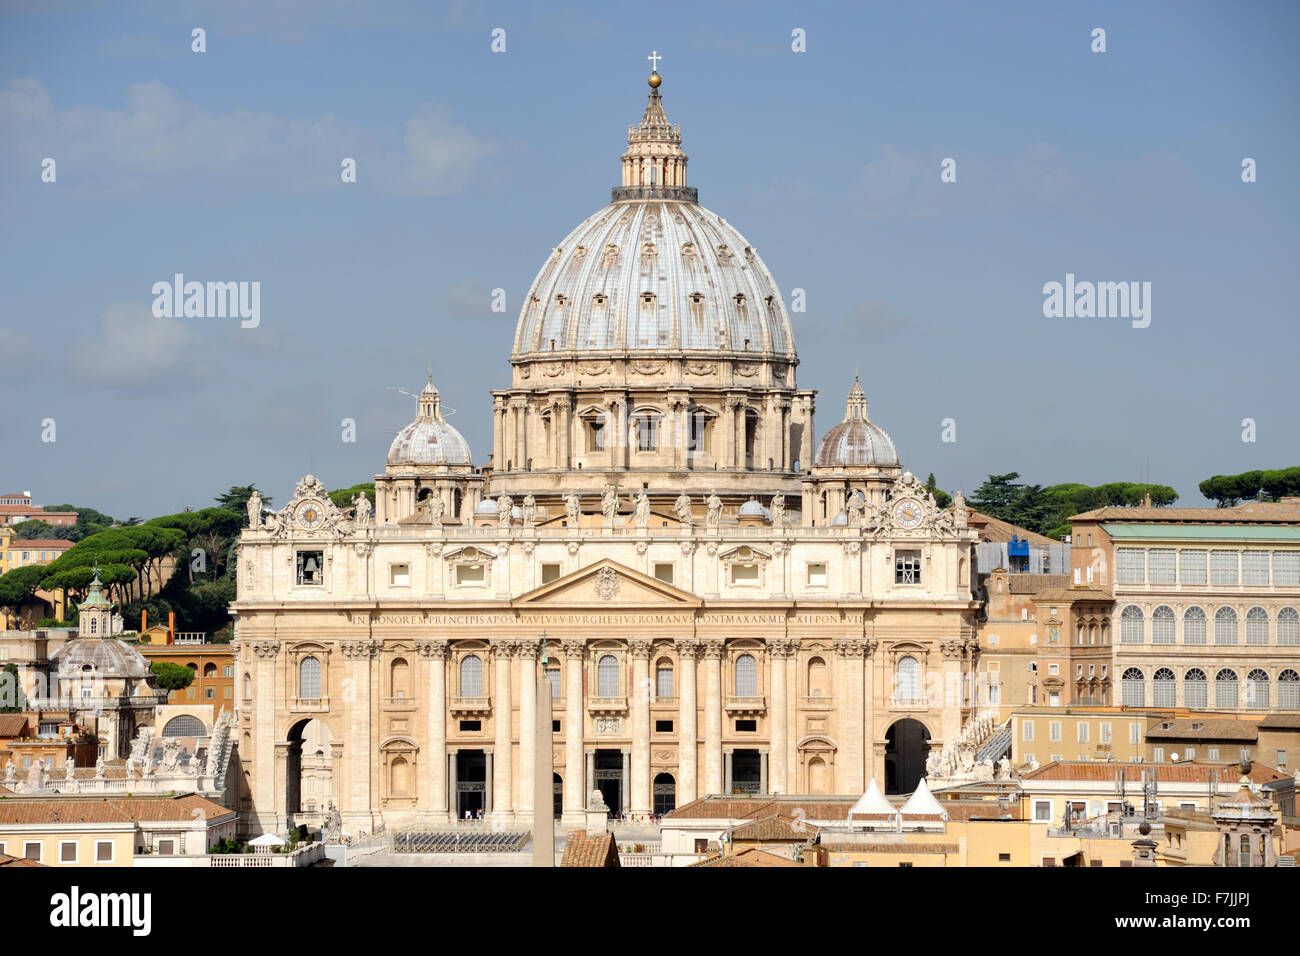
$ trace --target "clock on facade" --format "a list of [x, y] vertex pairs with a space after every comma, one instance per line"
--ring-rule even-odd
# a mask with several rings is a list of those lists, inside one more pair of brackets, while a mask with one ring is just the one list
[[915, 528], [920, 523], [923, 512], [920, 502], [914, 499], [909, 498], [896, 503], [894, 510], [894, 516], [896, 524], [905, 529]]
[[295, 517], [300, 526], [307, 530], [313, 530], [320, 526], [324, 518], [324, 511], [319, 503], [312, 501], [304, 501], [296, 508]]

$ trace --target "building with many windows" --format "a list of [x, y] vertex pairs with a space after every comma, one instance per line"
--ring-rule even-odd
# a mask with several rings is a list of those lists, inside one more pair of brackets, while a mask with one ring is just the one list
[[1074, 538], [1096, 538], [1096, 545], [1075, 547], [1075, 576], [1087, 576], [1114, 593], [1113, 671], [1120, 692], [1112, 701], [1125, 706], [1184, 707], [1195, 710], [1264, 712], [1300, 710], [1300, 510], [1288, 502], [1234, 509], [1107, 508], [1074, 517]]
[[[308, 747], [329, 757], [331, 795], [347, 829], [438, 823], [473, 814], [526, 827], [541, 812], [580, 826], [594, 788], [615, 812], [643, 820], [710, 793], [860, 793], [874, 776], [895, 793], [914, 789], [931, 750], [955, 739], [971, 715], [977, 602], [972, 591], [974, 543], [963, 503], [945, 512], [901, 464], [891, 438], [867, 417], [865, 391], [855, 382], [841, 423], [814, 442], [814, 392], [797, 387], [793, 329], [774, 277], [737, 229], [697, 203], [677, 128], [664, 117], [656, 72], [644, 117], [630, 132], [613, 201], [586, 219], [551, 251], [523, 302], [510, 356], [511, 387], [492, 393], [494, 443], [490, 466], [476, 467], [431, 381], [418, 399], [416, 420], [395, 439], [371, 504], [340, 511], [311, 475], [269, 520], [254, 501], [240, 547], [234, 668], [239, 755], [248, 784], [240, 805], [245, 830], [278, 832], [307, 818], [302, 780]], [[550, 752], [539, 751], [535, 693], [542, 673], [551, 681]], [[539, 763], [554, 768], [554, 804], [534, 807], [534, 772]], [[307, 744], [313, 720], [326, 731]]]

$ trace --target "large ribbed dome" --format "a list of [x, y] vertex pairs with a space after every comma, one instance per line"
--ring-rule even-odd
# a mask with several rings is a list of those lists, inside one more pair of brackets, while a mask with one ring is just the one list
[[844, 420], [829, 430], [822, 438], [815, 457], [815, 465], [825, 467], [852, 466], [899, 466], [898, 454], [893, 442], [886, 432], [868, 419], [866, 397], [857, 379], [849, 395]]
[[776, 281], [743, 236], [718, 216], [697, 204], [683, 201], [633, 200], [613, 203], [583, 222], [555, 249], [532, 284], [521, 313], [514, 348], [516, 358], [556, 351], [745, 351], [795, 356], [791, 326]]
[[442, 418], [439, 394], [430, 379], [419, 397], [418, 417], [398, 433], [390, 447], [387, 459], [388, 466], [421, 465], [469, 465], [472, 461], [470, 449], [464, 437]]

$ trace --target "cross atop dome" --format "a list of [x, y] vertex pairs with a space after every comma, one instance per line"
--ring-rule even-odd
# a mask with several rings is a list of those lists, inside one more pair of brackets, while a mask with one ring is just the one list
[[651, 90], [646, 108], [639, 124], [628, 128], [628, 150], [623, 155], [621, 185], [613, 190], [613, 201], [636, 199], [665, 199], [697, 202], [697, 191], [686, 186], [686, 169], [688, 158], [681, 148], [681, 127], [670, 124], [666, 117], [658, 90], [663, 80], [657, 70], [657, 61], [663, 58], [656, 50], [648, 58], [652, 64], [652, 72], [648, 80]]

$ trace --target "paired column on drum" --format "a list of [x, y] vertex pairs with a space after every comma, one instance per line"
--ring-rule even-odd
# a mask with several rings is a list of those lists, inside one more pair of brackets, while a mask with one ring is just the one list
[[652, 649], [652, 641], [644, 639], [633, 639], [628, 642], [629, 655], [632, 661], [632, 685], [630, 689], [629, 712], [631, 723], [632, 751], [631, 755], [630, 812], [634, 819], [646, 819], [651, 815], [650, 770], [650, 697], [649, 660]]
[[696, 681], [697, 659], [700, 649], [700, 641], [693, 639], [683, 639], [676, 642], [679, 662], [678, 685], [679, 704], [678, 723], [679, 739], [678, 744], [677, 805], [683, 805], [697, 799], [698, 738]]
[[583, 666], [586, 644], [583, 640], [569, 639], [562, 642], [561, 647], [565, 665], [566, 688], [565, 697], [565, 761], [562, 826], [585, 826], [585, 775], [583, 741], [584, 731], [583, 696]]
[[788, 782], [787, 755], [789, 744], [789, 729], [788, 718], [789, 704], [787, 674], [789, 661], [794, 655], [798, 645], [796, 640], [782, 637], [767, 639], [771, 680], [771, 703], [768, 713], [770, 733], [770, 762], [768, 787], [774, 788], [771, 792], [786, 793], [791, 791]]
[[425, 675], [428, 697], [428, 719], [427, 723], [428, 755], [424, 762], [428, 769], [427, 814], [431, 822], [442, 823], [449, 819], [446, 735], [446, 664], [448, 640], [422, 640], [417, 643], [418, 654], [425, 664]]
[[494, 746], [491, 779], [493, 813], [495, 818], [505, 821], [513, 817], [512, 781], [512, 723], [511, 662], [515, 649], [515, 642], [508, 640], [492, 640], [491, 650], [494, 661], [494, 694], [493, 698]]

